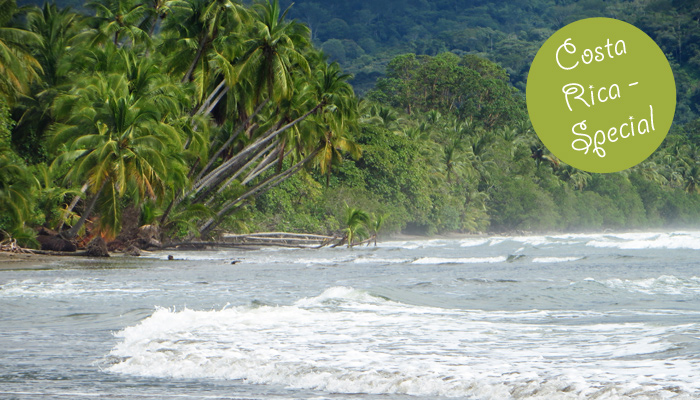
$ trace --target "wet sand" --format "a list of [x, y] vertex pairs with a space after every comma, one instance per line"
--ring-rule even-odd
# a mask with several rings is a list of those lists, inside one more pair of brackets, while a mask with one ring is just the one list
[[0, 270], [15, 270], [38, 269], [54, 268], [58, 265], [77, 260], [81, 258], [76, 256], [54, 256], [34, 254], [25, 254], [5, 252], [0, 252]]

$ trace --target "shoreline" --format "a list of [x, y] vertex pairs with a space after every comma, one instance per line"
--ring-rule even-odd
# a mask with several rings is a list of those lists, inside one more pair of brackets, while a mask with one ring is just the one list
[[429, 235], [407, 234], [400, 233], [384, 236], [379, 242], [385, 242], [409, 240], [433, 240], [466, 239], [473, 238], [475, 239], [493, 237], [520, 237], [543, 236], [582, 235], [608, 235], [642, 233], [655, 233], [662, 234], [675, 233], [700, 232], [700, 229], [688, 227], [668, 228], [663, 228], [654, 228], [622, 229], [618, 230], [614, 229], [592, 230], [570, 231], [522, 231], [518, 230], [499, 232], [487, 232], [469, 233], [451, 232], [440, 234]]
[[[652, 233], [664, 234], [663, 233], [699, 232], [700, 231], [686, 228], [676, 229], [652, 229], [646, 230], [642, 229], [593, 231], [577, 232], [506, 232], [498, 233], [494, 232], [480, 233], [450, 233], [431, 235], [404, 234], [400, 233], [386, 236], [378, 241], [381, 242], [441, 240], [478, 239], [492, 237], [517, 237], [538, 236], [581, 235], [609, 234]], [[67, 265], [74, 265], [94, 258], [84, 256], [67, 254], [59, 255], [51, 255], [27, 253], [17, 253], [0, 251], [0, 271], [23, 270], [34, 270], [51, 269]], [[110, 253], [114, 258], [129, 257], [120, 253]], [[154, 251], [167, 253], [166, 249]], [[140, 257], [130, 257], [136, 259]]]
[[60, 264], [64, 264], [66, 262], [77, 261], [85, 257], [67, 255], [58, 256], [24, 253], [0, 252], [0, 270], [33, 270], [50, 269]]

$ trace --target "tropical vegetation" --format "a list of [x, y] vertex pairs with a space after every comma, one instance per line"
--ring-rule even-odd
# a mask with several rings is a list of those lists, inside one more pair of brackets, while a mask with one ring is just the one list
[[[550, 1], [537, 2], [523, 10], [486, 1], [470, 19], [453, 7], [458, 2], [386, 2], [393, 13], [373, 9], [369, 2], [333, 2], [321, 12], [308, 0], [287, 9], [276, 0], [258, 0], [251, 4], [233, 0], [90, 0], [77, 11], [51, 4], [18, 8], [14, 0], [0, 0], [0, 173], [0, 235], [16, 237], [26, 245], [37, 245], [33, 238], [39, 227], [57, 231], [67, 240], [96, 234], [109, 239], [119, 237], [126, 225], [156, 225], [170, 238], [210, 237], [221, 231], [277, 230], [340, 234], [351, 245], [377, 236], [378, 231], [414, 233], [623, 229], [697, 224], [700, 219], [700, 124], [697, 103], [700, 51], [692, 40], [700, 12], [685, 2], [612, 2], [599, 5], [605, 13], [614, 11], [646, 28], [669, 55], [680, 90], [677, 120], [662, 147], [644, 163], [617, 174], [590, 174], [561, 163], [542, 146], [530, 125], [525, 108], [522, 84], [533, 53], [556, 26], [591, 9], [586, 2], [557, 1], [546, 13], [556, 22], [529, 22], [522, 16], [539, 14]], [[381, 65], [382, 72], [369, 78], [360, 71], [354, 81], [364, 88], [360, 99], [339, 61], [356, 70], [358, 59]], [[406, 31], [397, 24], [423, 9], [430, 10], [423, 22]], [[355, 13], [367, 17], [364, 28], [342, 21]], [[669, 21], [685, 30], [666, 41]], [[429, 42], [403, 40], [429, 32]], [[388, 32], [372, 31], [381, 22]], [[342, 44], [345, 57], [332, 46]], [[359, 34], [354, 46], [347, 41]], [[326, 13], [342, 10], [335, 18]], [[139, 221], [124, 221], [134, 214]], [[516, 16], [518, 24], [505, 23]]]

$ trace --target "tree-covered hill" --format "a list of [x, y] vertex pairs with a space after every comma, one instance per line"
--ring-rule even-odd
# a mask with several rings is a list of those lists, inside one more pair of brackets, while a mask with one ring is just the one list
[[[505, 69], [515, 87], [524, 92], [529, 67], [539, 47], [553, 32], [567, 24], [583, 18], [596, 17], [616, 18], [631, 23], [644, 31], [657, 42], [672, 63], [680, 91], [677, 121], [688, 122], [699, 115], [700, 93], [700, 2], [692, 0], [589, 0], [485, 1], [442, 0], [438, 1], [414, 0], [404, 1], [394, 0], [378, 1], [364, 0], [344, 1], [296, 0], [290, 14], [310, 25], [314, 41], [331, 57], [356, 76], [352, 83], [358, 92], [364, 93], [372, 88], [376, 79], [384, 75], [386, 64], [397, 55], [408, 53], [431, 55], [448, 52], [459, 55], [474, 54], [495, 61]], [[283, 5], [291, 4], [292, 0], [284, 0]]]

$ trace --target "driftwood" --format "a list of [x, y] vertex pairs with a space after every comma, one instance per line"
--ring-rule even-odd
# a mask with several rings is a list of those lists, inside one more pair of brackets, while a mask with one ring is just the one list
[[302, 248], [316, 248], [334, 245], [343, 241], [342, 237], [311, 234], [305, 234], [282, 232], [266, 232], [262, 233], [257, 233], [241, 235], [237, 234], [225, 234], [221, 235], [221, 241], [227, 243], [238, 245], [251, 244], [261, 246], [272, 246]]
[[264, 233], [242, 234], [222, 234], [218, 241], [189, 241], [166, 243], [156, 247], [160, 249], [175, 248], [184, 248], [199, 249], [219, 247], [222, 248], [233, 248], [247, 250], [254, 250], [263, 247], [313, 248], [336, 245], [344, 240], [342, 237], [330, 236], [311, 234], [305, 234], [281, 232], [262, 232]]
[[17, 240], [13, 238], [9, 238], [0, 242], [0, 251], [7, 252], [17, 253], [22, 254], [31, 254], [33, 251], [29, 249], [23, 248], [17, 244]]
[[[141, 248], [172, 249], [172, 248], [185, 249], [230, 248], [234, 248], [242, 250], [256, 250], [262, 247], [314, 248], [319, 248], [327, 246], [336, 247], [347, 245], [347, 236], [333, 236], [280, 232], [264, 232], [249, 234], [221, 234], [219, 241], [187, 241], [164, 243], [143, 240], [139, 243]], [[0, 243], [0, 251], [6, 251], [55, 256], [96, 256], [92, 251], [62, 251], [25, 249], [17, 246], [16, 242], [6, 242]], [[138, 249], [130, 245], [128, 254], [138, 255]], [[373, 237], [352, 245], [357, 246], [370, 243]]]
[[238, 244], [230, 243], [219, 241], [186, 241], [184, 242], [177, 242], [167, 243], [160, 246], [157, 248], [160, 249], [176, 248], [183, 249], [183, 248], [190, 249], [202, 249], [214, 247], [232, 248], [236, 248], [246, 250], [255, 250], [259, 249], [259, 246], [253, 246], [245, 244]]
[[88, 257], [89, 255], [87, 251], [76, 251], [72, 252], [62, 251], [40, 250], [32, 249], [24, 249], [25, 253], [32, 254], [42, 255], [57, 256], [81, 256]]
[[376, 236], [373, 235], [366, 239], [357, 243], [354, 243], [353, 246], [357, 246], [368, 245], [374, 241], [376, 241]]

